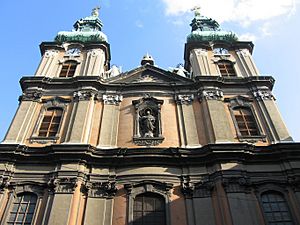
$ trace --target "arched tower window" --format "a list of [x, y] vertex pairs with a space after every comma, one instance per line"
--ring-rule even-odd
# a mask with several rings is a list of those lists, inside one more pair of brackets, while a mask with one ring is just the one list
[[236, 72], [235, 72], [233, 63], [229, 61], [225, 60], [221, 60], [217, 62], [218, 67], [222, 77], [234, 77], [236, 76]]
[[61, 120], [63, 111], [61, 108], [48, 108], [45, 112], [39, 129], [39, 133], [38, 136], [43, 137], [53, 137], [57, 134]]
[[77, 62], [75, 61], [68, 61], [64, 63], [63, 62], [62, 68], [60, 72], [59, 77], [73, 77], [75, 73], [77, 65]]
[[166, 225], [165, 204], [165, 199], [161, 196], [157, 194], [153, 193], [142, 193], [144, 194], [137, 195], [134, 201], [133, 210], [133, 225]]
[[282, 194], [274, 191], [267, 191], [269, 192], [265, 192], [261, 195], [262, 207], [265, 218], [266, 221], [268, 225], [293, 225], [292, 218], [287, 204]]
[[10, 225], [29, 225], [32, 223], [33, 217], [35, 210], [37, 201], [37, 197], [35, 194], [29, 193], [24, 193], [22, 194], [16, 196], [18, 197], [15, 198], [8, 217], [7, 224]]
[[256, 121], [252, 112], [250, 108], [246, 107], [237, 107], [233, 109], [233, 113], [236, 121], [237, 126], [242, 137], [243, 136], [255, 136], [260, 135]]

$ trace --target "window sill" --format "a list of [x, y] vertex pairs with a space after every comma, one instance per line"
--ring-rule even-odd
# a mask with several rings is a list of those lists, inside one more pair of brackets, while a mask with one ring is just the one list
[[52, 143], [57, 143], [57, 142], [59, 138], [59, 137], [56, 136], [52, 137], [41, 137], [35, 136], [37, 137], [32, 137], [29, 139], [30, 143], [37, 143], [41, 144]]
[[238, 140], [240, 141], [244, 141], [253, 143], [259, 141], [260, 141], [266, 142], [266, 135], [258, 135], [254, 136], [237, 136]]

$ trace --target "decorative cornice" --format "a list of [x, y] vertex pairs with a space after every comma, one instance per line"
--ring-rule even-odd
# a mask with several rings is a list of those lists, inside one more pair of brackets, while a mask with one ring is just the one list
[[258, 91], [253, 91], [253, 94], [254, 96], [258, 101], [263, 100], [276, 100], [274, 96], [271, 91], [267, 90], [256, 90]]
[[50, 179], [50, 180], [48, 183], [48, 187], [56, 193], [73, 193], [75, 189], [77, 186], [77, 178], [52, 178], [54, 179]]
[[227, 193], [231, 193], [248, 192], [250, 191], [250, 188], [252, 184], [250, 180], [250, 178], [246, 177], [227, 177], [222, 179], [222, 184]]
[[124, 187], [126, 190], [128, 195], [134, 195], [147, 192], [156, 192], [164, 194], [170, 196], [170, 191], [173, 187], [173, 184], [169, 183], [155, 181], [149, 180], [145, 180], [134, 184], [125, 184]]
[[119, 95], [115, 94], [117, 95], [109, 94], [104, 94], [103, 97], [104, 104], [111, 105], [119, 105], [119, 104], [122, 100], [123, 99], [122, 95]]
[[177, 95], [176, 98], [176, 102], [177, 104], [181, 104], [181, 105], [183, 104], [188, 105], [192, 104], [192, 103], [194, 99], [194, 95], [192, 94], [188, 94], [184, 95]]
[[37, 102], [40, 101], [41, 98], [43, 93], [41, 92], [43, 91], [36, 91], [32, 92], [26, 92], [22, 94], [19, 98], [19, 101], [33, 101]]
[[2, 177], [4, 176], [0, 177], [0, 192], [1, 192], [10, 185], [10, 181], [9, 183], [10, 178], [8, 177]]
[[88, 90], [80, 90], [82, 91], [77, 91], [73, 93], [73, 97], [75, 101], [88, 101], [92, 99], [95, 95], [96, 94], [92, 91]]
[[117, 191], [116, 184], [115, 182], [89, 182], [85, 185], [89, 197], [100, 198], [113, 198], [115, 195]]
[[223, 91], [219, 89], [209, 89], [205, 90], [202, 90], [199, 94], [199, 99], [200, 101], [207, 100], [222, 100], [223, 96]]
[[154, 146], [158, 145], [162, 143], [164, 139], [164, 137], [133, 137], [133, 141], [136, 145], [143, 146]]

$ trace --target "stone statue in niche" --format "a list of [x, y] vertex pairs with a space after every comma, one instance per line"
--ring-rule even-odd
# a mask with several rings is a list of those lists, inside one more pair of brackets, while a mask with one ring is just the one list
[[165, 139], [162, 135], [161, 116], [161, 105], [163, 104], [163, 100], [159, 100], [152, 97], [148, 94], [143, 97], [143, 98], [136, 100], [132, 102], [135, 108], [135, 116], [134, 131], [133, 142], [138, 145], [151, 146], [160, 144]]
[[140, 127], [142, 135], [140, 136], [145, 137], [154, 137], [155, 124], [156, 118], [151, 114], [151, 110], [150, 109], [146, 109], [145, 111], [145, 115], [141, 116], [140, 121]]

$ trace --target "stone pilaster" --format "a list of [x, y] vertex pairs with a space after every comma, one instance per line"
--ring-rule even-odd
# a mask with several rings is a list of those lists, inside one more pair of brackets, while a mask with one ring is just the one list
[[207, 118], [205, 122], [206, 127], [212, 129], [206, 133], [209, 138], [209, 142], [216, 143], [233, 142], [234, 140], [233, 134], [232, 134], [228, 116], [225, 110], [224, 102], [222, 101], [223, 97], [223, 93], [221, 89], [215, 88], [205, 89], [199, 92], [199, 97], [200, 101], [204, 108], [205, 113]]
[[177, 95], [176, 97], [177, 109], [177, 113], [179, 122], [181, 145], [183, 147], [194, 147], [199, 146], [199, 142], [196, 124], [193, 106], [192, 104], [194, 99], [194, 95], [192, 94], [188, 94], [190, 95]]
[[201, 75], [203, 76], [211, 74], [211, 73], [208, 60], [208, 53], [206, 49], [195, 49], [191, 51], [190, 56], [190, 60], [193, 71], [194, 76], [198, 76]]
[[271, 135], [270, 139], [274, 142], [288, 142], [293, 141], [293, 140], [288, 131], [283, 120], [275, 102], [275, 98], [270, 90], [256, 90], [252, 92], [254, 93], [253, 94], [256, 99], [262, 114], [264, 117], [266, 121], [267, 125], [267, 129], [269, 132], [269, 136]]
[[3, 143], [20, 143], [18, 144], [24, 143], [29, 134], [28, 133], [30, 128], [34, 122], [33, 119], [36, 110], [38, 106], [37, 100], [38, 101], [40, 97], [40, 93], [29, 93], [22, 95], [20, 98], [21, 101], [16, 113], [5, 137]]
[[113, 202], [113, 198], [115, 195], [117, 190], [114, 182], [89, 182], [86, 186], [88, 192], [88, 196], [86, 206], [86, 210], [85, 215], [84, 224], [89, 225], [112, 225]]
[[70, 210], [72, 205], [72, 201], [74, 192], [77, 186], [77, 179], [75, 178], [54, 178], [56, 179], [51, 179], [48, 184], [49, 186], [51, 195], [53, 195], [49, 197], [52, 198], [51, 210], [49, 216], [48, 224], [58, 225], [63, 224], [68, 224], [70, 214]]
[[117, 143], [118, 125], [119, 121], [120, 105], [119, 105], [122, 100], [122, 96], [115, 94], [110, 94], [108, 95], [103, 95], [103, 100], [104, 104], [102, 118], [100, 130], [100, 134], [99, 138], [98, 147], [107, 148], [116, 147]]
[[93, 116], [95, 103], [94, 99], [95, 93], [91, 91], [78, 91], [74, 93], [74, 106], [69, 129], [68, 134], [69, 138], [67, 139], [69, 144], [70, 143], [82, 143], [86, 144], [88, 143], [91, 130]]

